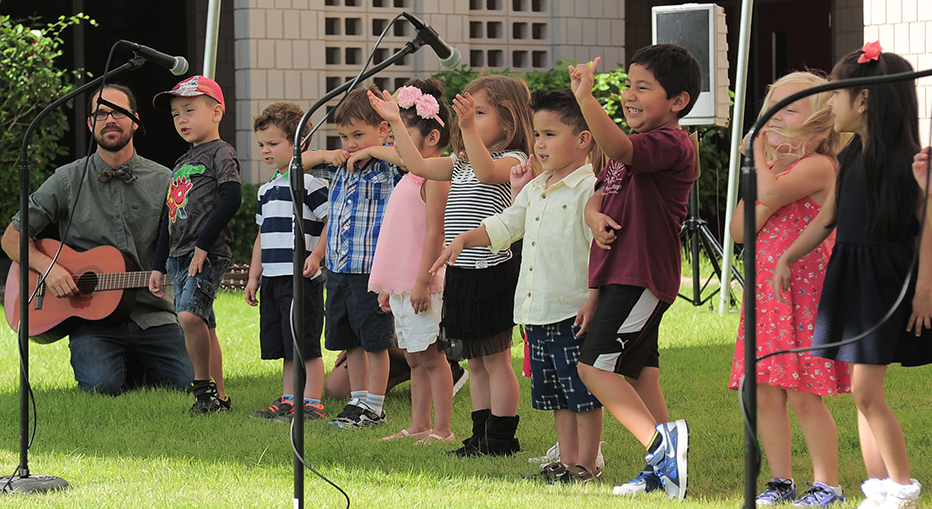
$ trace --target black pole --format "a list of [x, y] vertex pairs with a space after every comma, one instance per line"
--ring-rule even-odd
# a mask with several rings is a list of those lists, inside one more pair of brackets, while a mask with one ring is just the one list
[[745, 280], [752, 282], [745, 285], [744, 321], [745, 325], [745, 380], [743, 397], [746, 423], [745, 444], [745, 509], [752, 509], [756, 507], [756, 486], [759, 467], [759, 449], [757, 445], [756, 428], [757, 403], [756, 392], [756, 287], [756, 232], [755, 209], [758, 194], [753, 145], [757, 136], [772, 116], [785, 107], [800, 99], [822, 92], [844, 88], [860, 87], [913, 80], [932, 75], [932, 68], [927, 70], [836, 81], [804, 90], [787, 97], [776, 104], [768, 110], [757, 120], [748, 133], [746, 145], [746, 154], [742, 167], [742, 172], [745, 177], [741, 195], [745, 205], [744, 231], [745, 239], [744, 263]]
[[[693, 290], [693, 304], [697, 306], [702, 303], [701, 294], [699, 256], [700, 253], [698, 219], [698, 178], [694, 182], [690, 189], [689, 200], [689, 224], [692, 262]], [[710, 252], [708, 257], [713, 258], [714, 255]]]
[[18, 332], [20, 360], [20, 463], [17, 476], [0, 477], [1, 492], [35, 493], [67, 488], [68, 483], [62, 479], [51, 476], [31, 476], [28, 465], [29, 432], [29, 379], [28, 375], [29, 327], [29, 265], [28, 261], [29, 183], [28, 145], [32, 134], [44, 117], [72, 98], [102, 83], [104, 79], [141, 67], [145, 62], [145, 58], [137, 57], [114, 70], [77, 88], [51, 104], [38, 114], [28, 127], [22, 141], [19, 169], [20, 207], [20, 322]]
[[291, 436], [294, 453], [294, 509], [304, 509], [304, 433], [303, 402], [306, 375], [304, 360], [304, 284], [303, 267], [306, 254], [306, 246], [303, 227], [303, 217], [304, 173], [301, 161], [302, 132], [311, 115], [331, 99], [381, 71], [407, 55], [412, 54], [425, 44], [419, 33], [417, 37], [387, 59], [364, 73], [356, 80], [347, 82], [332, 90], [316, 101], [303, 115], [296, 129], [294, 153], [289, 165], [291, 191], [294, 210], [295, 235], [293, 265], [293, 306], [292, 319], [294, 335], [294, 417], [292, 421]]

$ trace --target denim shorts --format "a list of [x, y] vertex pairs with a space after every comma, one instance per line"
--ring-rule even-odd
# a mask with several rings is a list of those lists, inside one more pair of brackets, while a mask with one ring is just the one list
[[174, 304], [176, 313], [187, 312], [197, 315], [204, 319], [210, 329], [216, 328], [216, 321], [212, 305], [218, 288], [225, 272], [230, 263], [230, 258], [208, 254], [203, 264], [201, 272], [192, 277], [188, 277], [188, 269], [194, 254], [193, 252], [185, 256], [168, 258], [166, 266], [174, 287]]
[[585, 335], [577, 339], [575, 335], [580, 329], [573, 325], [575, 317], [557, 323], [542, 325], [526, 325], [531, 367], [532, 397], [532, 407], [539, 410], [569, 410], [574, 413], [597, 409], [602, 406], [598, 400], [587, 388], [581, 380], [577, 370], [580, 348], [585, 339]]
[[338, 273], [327, 271], [326, 275], [325, 332], [325, 346], [330, 351], [347, 350], [361, 347], [367, 352], [379, 352], [395, 346], [393, 316], [380, 308], [377, 294], [368, 290], [369, 274]]

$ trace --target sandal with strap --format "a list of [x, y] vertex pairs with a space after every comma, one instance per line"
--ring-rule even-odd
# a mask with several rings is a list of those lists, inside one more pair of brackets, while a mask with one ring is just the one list
[[417, 440], [424, 439], [432, 434], [432, 428], [424, 431], [412, 433], [407, 430], [408, 429], [404, 429], [396, 433], [382, 438], [381, 441], [390, 441], [405, 438], [409, 438]]
[[416, 444], [420, 445], [424, 445], [437, 442], [455, 442], [455, 436], [452, 432], [446, 437], [442, 437], [439, 435], [431, 432], [424, 438], [417, 441]]

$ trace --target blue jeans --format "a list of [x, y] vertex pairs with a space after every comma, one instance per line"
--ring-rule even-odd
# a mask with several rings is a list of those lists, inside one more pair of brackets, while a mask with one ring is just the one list
[[217, 289], [230, 262], [230, 258], [208, 254], [203, 263], [201, 272], [192, 277], [188, 277], [188, 269], [194, 255], [193, 251], [185, 256], [168, 258], [166, 265], [168, 273], [172, 279], [174, 287], [174, 304], [176, 313], [189, 312], [201, 317], [210, 329], [216, 329], [216, 321], [213, 309], [213, 303]]
[[117, 325], [90, 323], [78, 327], [70, 336], [71, 362], [79, 388], [86, 391], [114, 395], [118, 395], [132, 388], [144, 385], [165, 386], [185, 391], [193, 380], [194, 370], [186, 349], [182, 330], [178, 324], [169, 324], [142, 329], [134, 322], [128, 321]]

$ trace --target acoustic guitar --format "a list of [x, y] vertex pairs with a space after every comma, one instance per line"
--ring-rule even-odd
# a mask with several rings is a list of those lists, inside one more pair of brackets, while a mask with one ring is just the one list
[[[36, 294], [29, 306], [29, 337], [35, 341], [44, 344], [55, 342], [67, 335], [84, 320], [101, 320], [111, 317], [125, 321], [135, 305], [136, 289], [147, 288], [151, 271], [136, 271], [134, 265], [114, 246], [102, 246], [83, 252], [78, 252], [52, 239], [38, 239], [36, 243], [37, 250], [52, 258], [61, 246], [62, 250], [56, 263], [70, 272], [79, 291], [68, 298], [58, 298], [46, 292], [45, 282], [36, 290], [36, 283], [40, 273], [29, 269], [29, 296]], [[20, 269], [18, 263], [12, 263], [6, 282], [4, 304], [7, 321], [15, 332], [19, 330], [20, 308]], [[171, 284], [170, 277], [163, 278], [163, 284]]]

